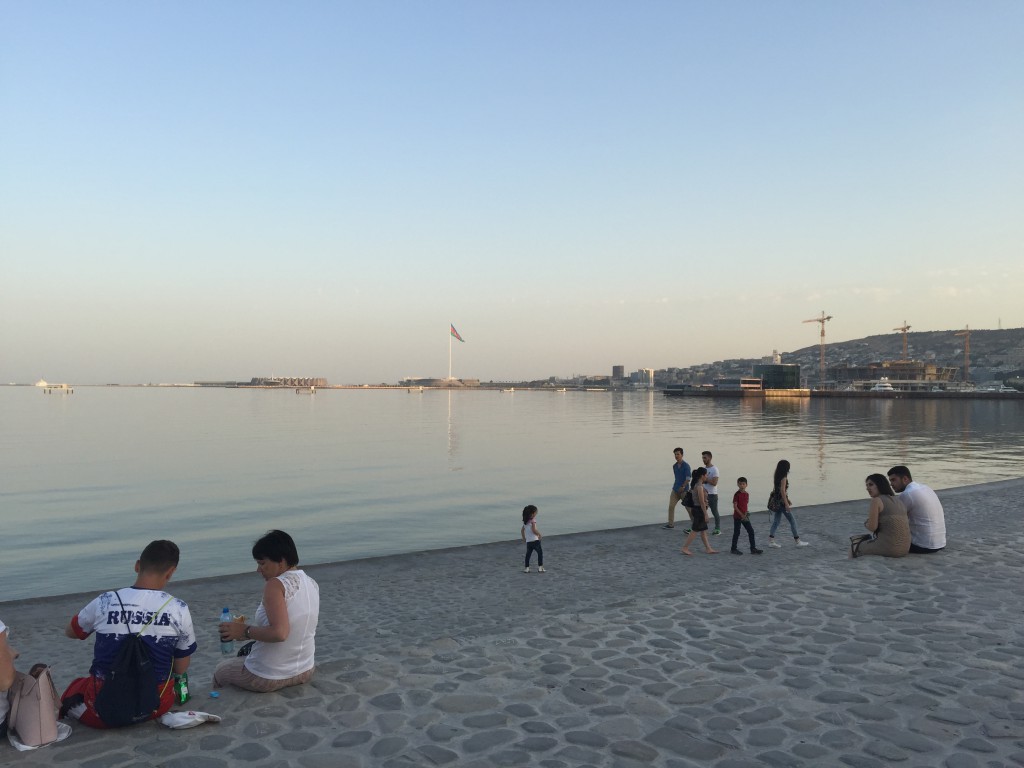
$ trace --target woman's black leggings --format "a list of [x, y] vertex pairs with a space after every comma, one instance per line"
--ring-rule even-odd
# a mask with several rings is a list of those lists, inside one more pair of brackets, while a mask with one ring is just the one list
[[529, 567], [530, 565], [532, 553], [536, 550], [538, 558], [538, 566], [543, 566], [543, 552], [541, 544], [541, 541], [527, 542], [527, 547], [525, 559], [525, 567]]

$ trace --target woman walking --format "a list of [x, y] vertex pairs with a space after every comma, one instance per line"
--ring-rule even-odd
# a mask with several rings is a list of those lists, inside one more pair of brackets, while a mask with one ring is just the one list
[[692, 526], [681, 550], [682, 554], [689, 556], [693, 554], [689, 548], [695, 538], [699, 535], [706, 552], [710, 554], [717, 554], [717, 550], [713, 549], [709, 543], [707, 531], [708, 527], [707, 521], [708, 505], [707, 494], [704, 489], [703, 482], [708, 470], [704, 466], [693, 471], [691, 483], [692, 504], [690, 508], [692, 517]]
[[775, 534], [783, 515], [788, 520], [796, 546], [808, 546], [807, 542], [801, 540], [795, 519], [791, 512], [792, 506], [788, 494], [789, 485], [788, 476], [791, 466], [787, 460], [779, 460], [774, 474], [773, 489], [769, 501], [769, 509], [773, 514], [773, 519], [770, 529], [768, 547], [781, 548], [781, 544], [777, 543], [775, 539]]

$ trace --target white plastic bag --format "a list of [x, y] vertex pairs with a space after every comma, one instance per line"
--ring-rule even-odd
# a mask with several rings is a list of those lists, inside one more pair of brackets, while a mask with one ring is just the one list
[[208, 713], [195, 711], [191, 711], [171, 712], [167, 712], [158, 719], [160, 723], [172, 729], [185, 729], [192, 728], [206, 722], [219, 723], [222, 717]]

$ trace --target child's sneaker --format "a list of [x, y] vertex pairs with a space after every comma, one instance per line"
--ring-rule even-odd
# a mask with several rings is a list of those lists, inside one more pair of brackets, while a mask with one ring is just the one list
[[734, 548], [730, 550], [731, 554], [738, 555], [742, 555], [742, 552], [738, 549]]
[[781, 548], [781, 544], [777, 543], [773, 538], [771, 541], [770, 539], [768, 546], [772, 548]]
[[683, 531], [684, 534], [688, 534], [692, 532], [692, 528], [688, 528]]
[[795, 542], [797, 547], [802, 547], [809, 546], [809, 543], [803, 540], [798, 540]]
[[544, 567], [543, 566], [539, 566], [538, 568], [538, 572], [541, 573], [545, 573], [546, 571]]
[[720, 529], [716, 528], [713, 532], [712, 535], [721, 535], [721, 533]]
[[530, 567], [525, 567], [523, 570], [524, 573], [530, 573], [531, 571]]
[[763, 553], [763, 549], [754, 548], [752, 549], [751, 550], [751, 554], [758, 554], [758, 555]]

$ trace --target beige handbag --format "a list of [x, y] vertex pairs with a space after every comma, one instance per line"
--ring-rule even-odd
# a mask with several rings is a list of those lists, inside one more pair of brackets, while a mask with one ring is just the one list
[[28, 674], [17, 673], [15, 680], [9, 692], [10, 710], [8, 718], [8, 726], [17, 736], [18, 740], [28, 747], [38, 747], [58, 741], [58, 729], [57, 716], [59, 705], [59, 698], [50, 674], [50, 668], [44, 664], [35, 664]]

